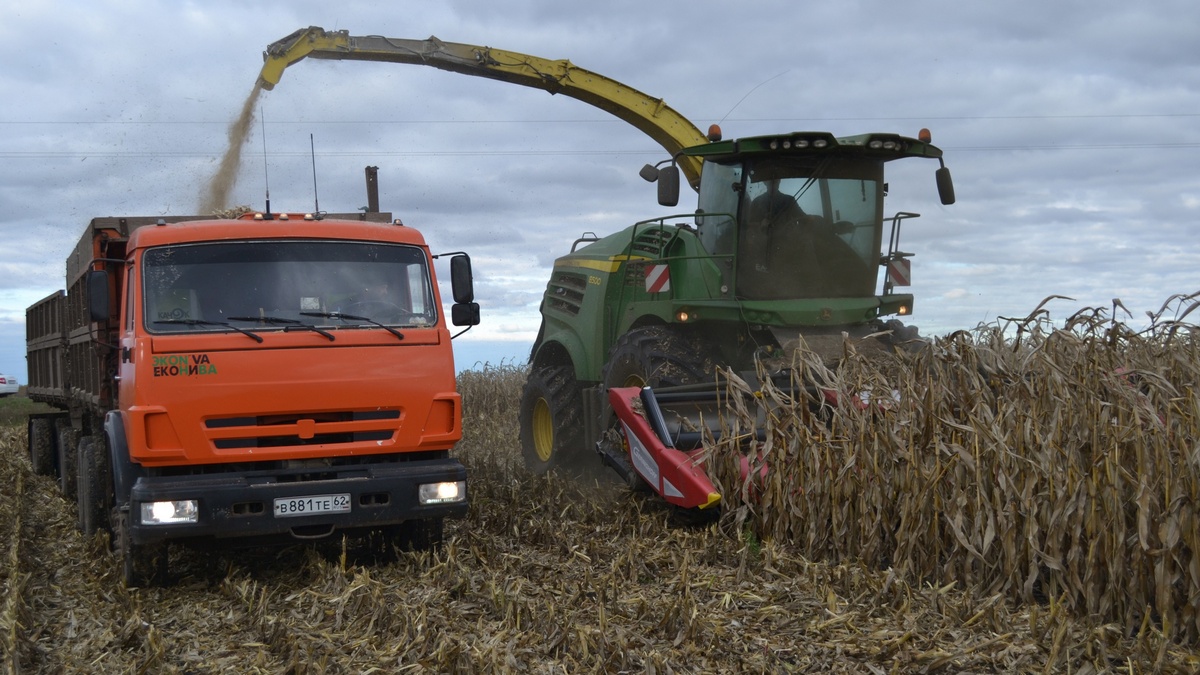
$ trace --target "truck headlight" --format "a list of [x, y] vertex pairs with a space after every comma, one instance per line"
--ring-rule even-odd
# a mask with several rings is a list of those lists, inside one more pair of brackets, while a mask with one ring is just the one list
[[423, 484], [419, 485], [418, 495], [420, 504], [425, 505], [462, 502], [466, 497], [466, 481], [457, 481], [455, 482], [444, 482]]
[[165, 501], [140, 503], [141, 523], [145, 525], [161, 525], [185, 523], [194, 523], [198, 521], [198, 500], [182, 500], [178, 501]]

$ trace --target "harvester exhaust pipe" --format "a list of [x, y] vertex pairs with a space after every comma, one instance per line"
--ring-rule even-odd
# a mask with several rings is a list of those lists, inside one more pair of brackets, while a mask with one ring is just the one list
[[365, 175], [368, 203], [366, 209], [367, 213], [379, 213], [379, 207], [378, 178], [377, 179], [378, 167], [368, 165], [365, 169]]

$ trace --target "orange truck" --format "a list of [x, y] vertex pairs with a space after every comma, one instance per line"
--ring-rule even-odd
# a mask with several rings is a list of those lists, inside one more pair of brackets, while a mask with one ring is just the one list
[[421, 234], [383, 212], [346, 214], [246, 214], [233, 220], [210, 217], [109, 217], [92, 219], [66, 263], [66, 287], [27, 309], [28, 395], [57, 409], [28, 419], [29, 453], [36, 472], [56, 476], [66, 498], [77, 503], [79, 527], [86, 533], [108, 529], [129, 586], [165, 580], [170, 545], [203, 543], [267, 544], [361, 533], [371, 545], [415, 549], [439, 545], [444, 519], [467, 511], [466, 469], [450, 452], [461, 436], [462, 405], [456, 386], [449, 324], [471, 327], [480, 321], [468, 255], [449, 253], [454, 300], [448, 320], [442, 308], [432, 256]]

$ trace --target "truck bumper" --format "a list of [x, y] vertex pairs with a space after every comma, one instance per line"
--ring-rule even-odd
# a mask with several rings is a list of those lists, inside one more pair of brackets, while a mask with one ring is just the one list
[[[202, 475], [139, 477], [131, 489], [129, 528], [132, 543], [139, 545], [176, 541], [212, 539], [251, 545], [283, 539], [320, 539], [338, 532], [382, 528], [417, 519], [463, 516], [468, 510], [467, 492], [462, 489], [460, 502], [420, 504], [419, 485], [466, 481], [466, 468], [455, 459], [438, 459], [348, 466], [238, 472]], [[196, 508], [195, 522], [151, 524], [142, 521], [142, 504], [175, 501], [195, 501]], [[329, 512], [276, 515], [276, 500], [308, 497], [306, 512], [315, 503], [329, 504], [331, 496], [347, 496], [349, 509]]]

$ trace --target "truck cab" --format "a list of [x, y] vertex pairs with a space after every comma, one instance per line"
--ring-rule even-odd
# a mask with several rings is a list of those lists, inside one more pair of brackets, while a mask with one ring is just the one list
[[258, 213], [237, 218], [94, 218], [68, 262], [68, 288], [31, 307], [30, 360], [49, 367], [31, 369], [39, 381], [30, 395], [63, 411], [30, 423], [31, 451], [57, 443], [60, 461], [40, 463], [74, 480], [82, 529], [112, 528], [131, 585], [163, 578], [168, 544], [210, 542], [253, 545], [328, 537], [336, 533], [375, 533], [377, 540], [409, 547], [430, 547], [441, 542], [443, 518], [463, 515], [468, 507], [465, 467], [449, 453], [462, 434], [462, 403], [456, 390], [450, 326], [479, 323], [466, 254], [451, 258], [455, 305], [445, 313], [434, 274], [434, 258], [420, 233], [383, 214], [350, 214], [338, 217]]

